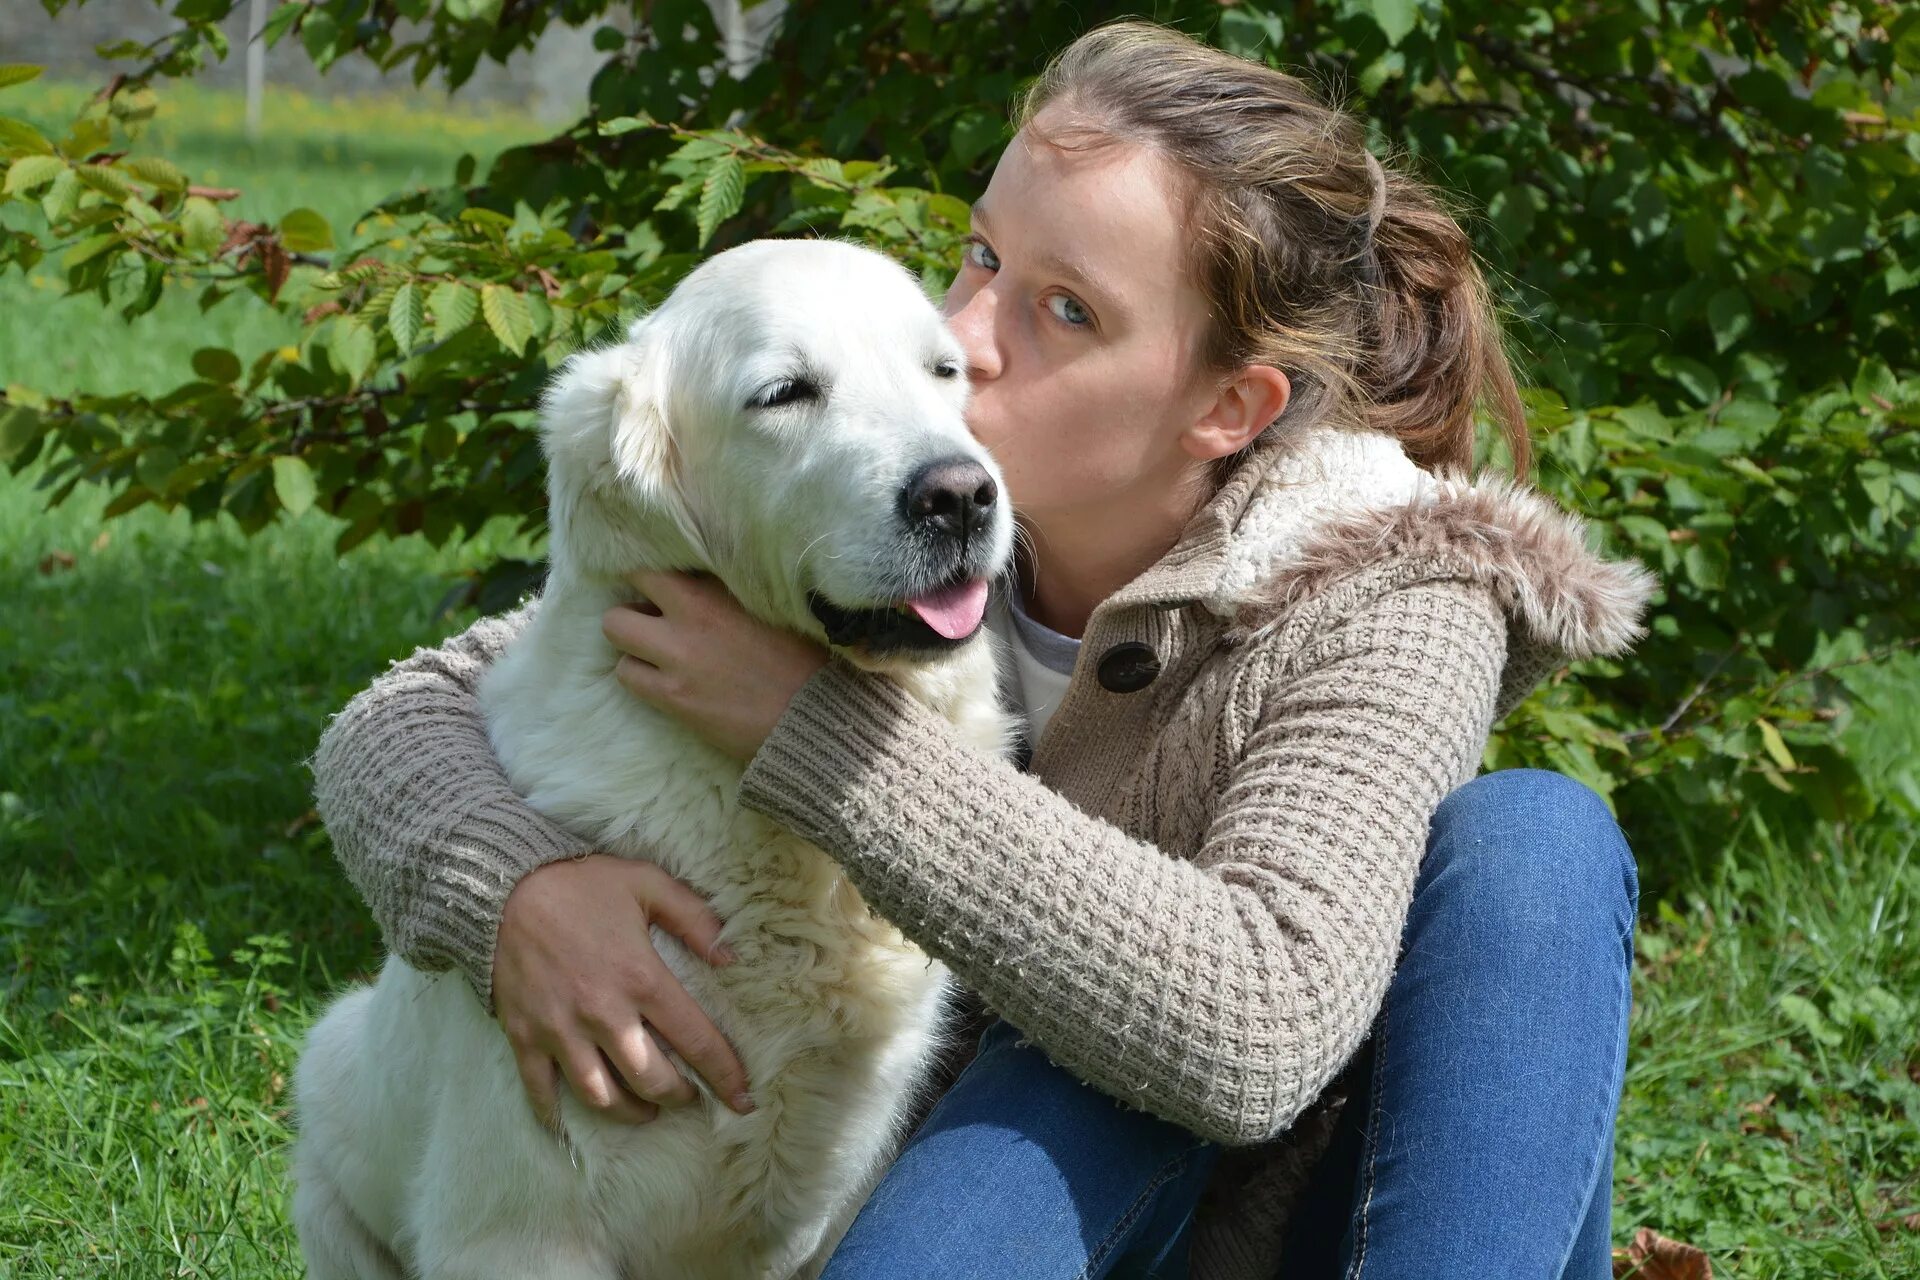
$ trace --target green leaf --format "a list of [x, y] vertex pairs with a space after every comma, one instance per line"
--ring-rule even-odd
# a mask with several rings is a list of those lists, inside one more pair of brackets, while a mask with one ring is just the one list
[[175, 191], [182, 190], [188, 185], [186, 176], [175, 164], [156, 156], [127, 157], [120, 161], [118, 167], [144, 182], [164, 190]]
[[[1004, 113], [976, 109], [963, 112], [953, 123], [949, 139], [949, 155], [953, 161], [965, 167], [971, 167], [978, 158], [1005, 139], [1007, 127]], [[1238, 10], [1228, 10], [1228, 18]]]
[[62, 258], [62, 265], [69, 269], [83, 264], [124, 243], [121, 233], [116, 231], [99, 234], [81, 241], [69, 248]]
[[598, 132], [603, 136], [617, 136], [636, 131], [653, 129], [661, 127], [658, 121], [646, 113], [639, 113], [634, 115], [614, 118], [603, 122], [599, 125]]
[[141, 484], [156, 494], [167, 493], [169, 480], [182, 464], [177, 452], [165, 446], [160, 445], [143, 450], [137, 460], [135, 472]]
[[0, 148], [31, 154], [52, 154], [54, 147], [39, 131], [27, 123], [6, 117], [0, 117]]
[[1803, 997], [1792, 994], [1783, 994], [1776, 999], [1781, 1012], [1789, 1020], [1804, 1029], [1815, 1041], [1830, 1047], [1840, 1044], [1844, 1038], [1841, 1033], [1830, 1024], [1817, 1006]]
[[1751, 305], [1745, 293], [1738, 289], [1728, 288], [1716, 292], [1708, 304], [1708, 320], [1714, 336], [1716, 352], [1724, 352], [1748, 333], [1753, 323]]
[[1655, 371], [1672, 379], [1702, 404], [1710, 404], [1718, 398], [1721, 392], [1721, 384], [1714, 372], [1704, 364], [1691, 358], [1662, 353], [1653, 359], [1652, 364]]
[[399, 286], [388, 306], [387, 315], [388, 327], [394, 338], [399, 351], [403, 354], [411, 350], [423, 324], [424, 307], [420, 291], [414, 283], [410, 281]]
[[69, 217], [77, 210], [81, 192], [79, 178], [71, 169], [66, 169], [56, 178], [41, 199], [42, 210], [50, 224], [57, 224]]
[[189, 196], [184, 203], [180, 218], [183, 247], [190, 253], [201, 256], [212, 255], [224, 241], [226, 234], [225, 219], [213, 202], [202, 197]]
[[1396, 46], [1411, 32], [1418, 19], [1418, 6], [1416, 0], [1369, 0], [1368, 6], [1382, 32], [1386, 35], [1389, 45]]
[[9, 462], [32, 445], [45, 429], [45, 419], [37, 412], [22, 405], [0, 407], [0, 463]]
[[278, 7], [268, 18], [261, 28], [260, 37], [269, 49], [276, 44], [292, 26], [308, 6], [305, 0], [290, 0]]
[[3, 189], [5, 194], [11, 196], [31, 190], [51, 181], [67, 169], [65, 161], [53, 155], [30, 155], [12, 162], [7, 171]]
[[208, 381], [223, 384], [235, 383], [242, 375], [243, 367], [238, 357], [230, 350], [208, 347], [197, 350], [193, 355], [191, 363], [195, 372]]
[[1280, 16], [1265, 9], [1249, 5], [1237, 5], [1222, 11], [1219, 29], [1219, 40], [1222, 47], [1235, 54], [1252, 59], [1260, 59], [1267, 51], [1279, 51], [1283, 34], [1283, 25]]
[[1763, 745], [1769, 756], [1783, 769], [1793, 769], [1797, 767], [1796, 762], [1783, 738], [1776, 727], [1767, 719], [1760, 719], [1755, 722], [1761, 736]]
[[298, 456], [282, 455], [272, 459], [273, 488], [281, 504], [289, 513], [298, 516], [312, 507], [318, 488], [313, 475], [306, 461]]
[[729, 155], [718, 160], [708, 172], [703, 186], [697, 217], [699, 247], [704, 248], [720, 224], [738, 212], [743, 201], [745, 176], [743, 165], [737, 156]]
[[41, 65], [25, 64], [0, 65], [0, 88], [5, 88], [34, 80], [42, 74], [44, 69]]
[[1728, 563], [1728, 556], [1724, 547], [1697, 541], [1687, 547], [1682, 559], [1689, 581], [1702, 591], [1718, 591], [1725, 586]]
[[476, 314], [478, 300], [472, 290], [457, 282], [448, 281], [437, 285], [428, 297], [427, 306], [433, 317], [435, 341], [443, 342], [469, 325]]
[[132, 188], [120, 174], [107, 166], [95, 164], [81, 164], [75, 167], [82, 182], [118, 202], [124, 202], [133, 196]]
[[333, 248], [335, 243], [330, 225], [323, 215], [312, 209], [303, 207], [290, 211], [280, 220], [279, 227], [282, 241], [289, 250], [296, 252], [319, 252]]
[[1867, 358], [1859, 362], [1851, 387], [1853, 401], [1862, 408], [1883, 408], [1898, 401], [1899, 393], [1897, 380], [1885, 362], [1877, 358]]
[[502, 346], [517, 356], [521, 354], [532, 335], [532, 325], [525, 298], [512, 288], [497, 284], [488, 284], [482, 289], [481, 308], [489, 326]]
[[373, 364], [376, 348], [376, 340], [372, 329], [365, 323], [351, 317], [345, 317], [338, 320], [329, 348], [336, 362], [356, 386], [362, 382]]

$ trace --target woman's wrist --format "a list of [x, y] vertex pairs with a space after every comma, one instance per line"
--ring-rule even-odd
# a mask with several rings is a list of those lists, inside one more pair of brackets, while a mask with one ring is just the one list
[[913, 736], [911, 727], [922, 710], [896, 682], [881, 674], [862, 670], [836, 654], [802, 685], [751, 758], [741, 778], [740, 804], [815, 839], [849, 792], [858, 788]]

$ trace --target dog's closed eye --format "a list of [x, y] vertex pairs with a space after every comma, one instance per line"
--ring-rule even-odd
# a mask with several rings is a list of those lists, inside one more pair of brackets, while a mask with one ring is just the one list
[[819, 384], [806, 377], [790, 377], [780, 379], [766, 386], [749, 401], [747, 407], [761, 409], [774, 408], [801, 402], [821, 399], [823, 394]]

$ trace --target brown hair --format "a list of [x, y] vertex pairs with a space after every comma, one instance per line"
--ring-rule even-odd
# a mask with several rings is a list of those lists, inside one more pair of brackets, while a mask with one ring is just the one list
[[[1198, 279], [1215, 316], [1199, 357], [1212, 369], [1227, 371], [1255, 362], [1287, 372], [1294, 391], [1280, 420], [1288, 428], [1327, 419], [1394, 435], [1422, 468], [1467, 468], [1472, 463], [1476, 411], [1483, 407], [1502, 429], [1517, 473], [1524, 475], [1531, 460], [1525, 413], [1487, 283], [1463, 229], [1427, 184], [1373, 157], [1360, 119], [1324, 101], [1302, 79], [1214, 48], [1170, 28], [1131, 19], [1097, 27], [1056, 55], [1016, 102], [1014, 124], [1051, 145], [1078, 150], [1117, 140], [1145, 145], [1168, 157], [1191, 181], [1186, 196]], [[1033, 119], [1049, 105], [1061, 108], [1042, 134]], [[1215, 469], [1217, 481], [1239, 460], [1237, 454]]]

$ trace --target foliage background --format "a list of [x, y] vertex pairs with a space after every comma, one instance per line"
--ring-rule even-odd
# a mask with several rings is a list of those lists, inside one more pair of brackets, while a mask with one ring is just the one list
[[[1443, 186], [1498, 278], [1541, 442], [1538, 480], [1663, 574], [1654, 633], [1633, 657], [1557, 679], [1503, 725], [1488, 762], [1562, 768], [1609, 794], [1641, 855], [1651, 902], [1620, 1176], [1629, 1216], [1696, 1236], [1757, 1274], [1920, 1271], [1913, 1230], [1920, 992], [1910, 919], [1920, 737], [1914, 508], [1920, 500], [1920, 388], [1911, 305], [1920, 271], [1920, 130], [1915, 129], [1920, 10], [1875, 3], [1430, 4], [1415, 0], [1286, 5], [1167, 3], [1138, 10], [1311, 77], [1370, 121], [1376, 147]], [[228, 0], [175, 0], [178, 35], [117, 53], [125, 70], [95, 96], [0, 68], [0, 459], [12, 469], [10, 569], [42, 630], [113, 617], [110, 591], [70, 599], [38, 562], [95, 521], [150, 539], [174, 596], [122, 565], [150, 643], [111, 659], [95, 633], [49, 674], [24, 623], [9, 639], [10, 759], [42, 762], [21, 778], [94, 777], [124, 738], [165, 755], [169, 721], [148, 696], [99, 694], [116, 673], [249, 646], [251, 665], [173, 689], [201, 737], [230, 724], [264, 680], [302, 689], [259, 740], [303, 745], [392, 645], [506, 601], [534, 579], [544, 511], [530, 409], [549, 371], [569, 350], [658, 298], [704, 253], [759, 234], [851, 234], [896, 254], [938, 292], [1005, 134], [1006, 101], [1049, 52], [1124, 5], [793, 3], [765, 60], [738, 78], [720, 64], [710, 10], [679, 0], [603, 28], [589, 115], [562, 131], [447, 117], [418, 156], [390, 118], [322, 124], [368, 171], [340, 173], [312, 147], [313, 111], [275, 119], [276, 167], [227, 164], [229, 142], [168, 126], [198, 106], [189, 77], [225, 48]], [[111, 794], [94, 794], [48, 803], [9, 778], [0, 841], [62, 853], [69, 877], [26, 870], [7, 920], [21, 966], [0, 1010], [5, 1083], [74, 1117], [67, 1150], [0, 1129], [1, 1174], [36, 1187], [65, 1162], [96, 1171], [120, 1151], [90, 1127], [89, 1077], [133, 1083], [195, 1067], [253, 1108], [227, 1129], [256, 1145], [213, 1148], [265, 1258], [285, 1247], [272, 1199], [273, 1081], [351, 911], [300, 857], [325, 847], [306, 826], [269, 842], [280, 862], [183, 864], [154, 884], [132, 858], [90, 867], [52, 815], [146, 819], [164, 795]], [[626, 11], [599, 0], [319, 0], [278, 6], [264, 35], [325, 65], [350, 57], [457, 84], [483, 59], [511, 57], [550, 22], [593, 24]], [[200, 791], [168, 817], [170, 840], [256, 855], [260, 815]], [[242, 619], [272, 609], [262, 573], [323, 597], [277, 605], [336, 660], [321, 671]], [[44, 1262], [96, 1229], [80, 1199], [36, 1217], [20, 1257]], [[386, 595], [351, 597], [376, 620], [343, 637], [340, 592], [376, 567]], [[314, 900], [289, 921], [238, 907], [234, 889]], [[42, 332], [61, 292], [109, 322]], [[192, 557], [258, 587], [209, 601]], [[439, 622], [404, 601], [454, 574]], [[198, 600], [234, 629], [197, 636], [180, 603]], [[137, 375], [93, 366], [91, 352], [138, 348]], [[170, 1254], [183, 1267], [223, 1256], [203, 1239]], [[253, 777], [283, 810], [304, 788]], [[159, 904], [139, 922], [115, 905], [131, 892]], [[70, 371], [14, 356], [29, 350], [79, 361]], [[1734, 1172], [1717, 1182], [1699, 1168], [1710, 1149]]]

